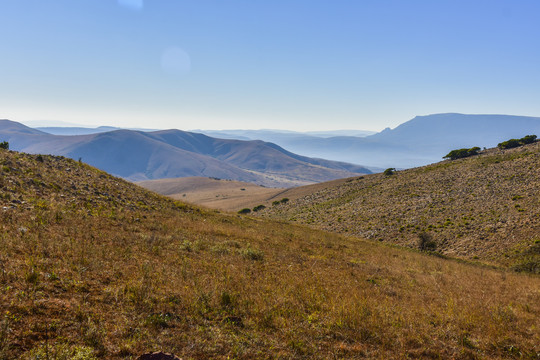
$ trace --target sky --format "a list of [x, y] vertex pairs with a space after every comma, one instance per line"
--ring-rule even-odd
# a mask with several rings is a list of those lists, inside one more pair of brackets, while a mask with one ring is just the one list
[[321, 130], [356, 129], [377, 131], [398, 125], [418, 115], [449, 112], [540, 116], [540, 0], [142, 0], [0, 0], [0, 117], [22, 122], [51, 121], [93, 126], [105, 125], [122, 127], [196, 129], [256, 129]]

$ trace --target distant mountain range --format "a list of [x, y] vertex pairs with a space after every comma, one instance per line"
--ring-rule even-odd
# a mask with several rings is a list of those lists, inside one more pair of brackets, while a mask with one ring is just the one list
[[83, 135], [66, 136], [62, 135], [54, 135], [8, 120], [0, 120], [0, 141], [9, 141], [11, 149], [25, 152], [61, 155], [76, 159], [80, 158], [85, 162], [110, 173], [133, 181], [141, 180], [194, 176], [211, 177], [244, 181], [272, 187], [289, 187], [362, 174], [372, 173], [369, 169], [358, 165], [305, 157], [289, 152], [274, 144], [261, 141], [248, 141], [213, 138], [205, 135], [175, 130], [147, 132], [128, 130], [119, 130]]
[[452, 113], [418, 116], [393, 129], [386, 129], [379, 133], [360, 137], [351, 131], [345, 136], [315, 136], [315, 134], [291, 133], [281, 133], [273, 131], [235, 131], [204, 131], [217, 137], [252, 139], [256, 138], [274, 143], [293, 152], [308, 156], [361, 164], [371, 167], [386, 168], [390, 167], [405, 168], [420, 166], [440, 161], [452, 149], [467, 147], [492, 147], [509, 138], [519, 138], [529, 134], [536, 134], [540, 136], [540, 118], [504, 115], [471, 115]]
[[[451, 150], [466, 147], [492, 147], [509, 138], [520, 138], [529, 134], [540, 135], [540, 118], [508, 115], [472, 115], [449, 113], [416, 117], [393, 129], [388, 128], [376, 134], [358, 130], [302, 133], [292, 131], [272, 130], [196, 130], [206, 134], [176, 130], [151, 131], [146, 129], [142, 131], [121, 129], [110, 127], [87, 128], [79, 127], [53, 127], [33, 129], [17, 123], [5, 121], [0, 125], [0, 139], [9, 140], [13, 149], [34, 153], [47, 153], [63, 155], [90, 163], [101, 169], [134, 181], [175, 177], [202, 176], [252, 182], [266, 186], [279, 187], [295, 186], [349, 176], [354, 173], [376, 172], [388, 167], [409, 168], [437, 162]], [[345, 132], [352, 136], [336, 136]]]

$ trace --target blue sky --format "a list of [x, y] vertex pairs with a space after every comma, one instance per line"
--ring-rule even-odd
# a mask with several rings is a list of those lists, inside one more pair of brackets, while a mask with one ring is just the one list
[[0, 117], [18, 121], [51, 120], [88, 125], [108, 125], [130, 127], [194, 129], [256, 129], [265, 128], [301, 130], [357, 129], [376, 130], [395, 126], [416, 116], [442, 112], [493, 113], [540, 116], [540, 1], [512, 0], [325, 0], [0, 0]]

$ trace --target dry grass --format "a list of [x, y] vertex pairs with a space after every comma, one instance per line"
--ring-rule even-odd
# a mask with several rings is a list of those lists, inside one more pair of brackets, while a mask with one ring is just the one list
[[136, 182], [138, 185], [150, 190], [177, 200], [202, 206], [227, 211], [237, 211], [243, 208], [252, 208], [264, 202], [269, 198], [277, 193], [284, 191], [284, 189], [268, 188], [251, 183], [229, 180], [222, 180], [213, 178], [195, 177], [187, 177], [183, 178], [163, 179]]
[[83, 358], [129, 359], [152, 349], [173, 352], [185, 359], [261, 359], [402, 358], [458, 359], [539, 358], [540, 278], [495, 270], [283, 223], [196, 209], [155, 195], [82, 164], [59, 158], [33, 156], [0, 151], [1, 191], [5, 210], [0, 210], [0, 359], [37, 359], [45, 353]]
[[389, 176], [377, 174], [333, 182], [299, 198], [293, 194], [303, 188], [291, 189], [286, 195], [293, 200], [285, 205], [268, 208], [261, 213], [269, 217], [298, 222], [329, 231], [383, 241], [404, 246], [415, 247], [420, 233], [428, 232], [438, 244], [438, 249], [449, 256], [486, 261], [498, 265], [513, 266], [540, 273], [540, 142], [510, 150], [489, 149], [478, 156], [454, 161], [446, 161], [423, 167], [401, 171]]

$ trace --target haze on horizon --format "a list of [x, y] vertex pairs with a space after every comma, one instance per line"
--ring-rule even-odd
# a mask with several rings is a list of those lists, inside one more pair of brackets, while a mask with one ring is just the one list
[[213, 0], [181, 1], [122, 0], [81, 1], [0, 0], [0, 17], [4, 30], [0, 34], [0, 117], [22, 122], [49, 120], [92, 126], [105, 125], [123, 127], [195, 129], [259, 129], [318, 130], [357, 129], [379, 131], [387, 127], [394, 127], [416, 116], [444, 112], [506, 114], [540, 116], [540, 48], [537, 44], [540, 33], [540, 2], [534, 0], [444, 1], [412, 0], [354, 1], [284, 0], [257, 2], [246, 0], [217, 1]]

